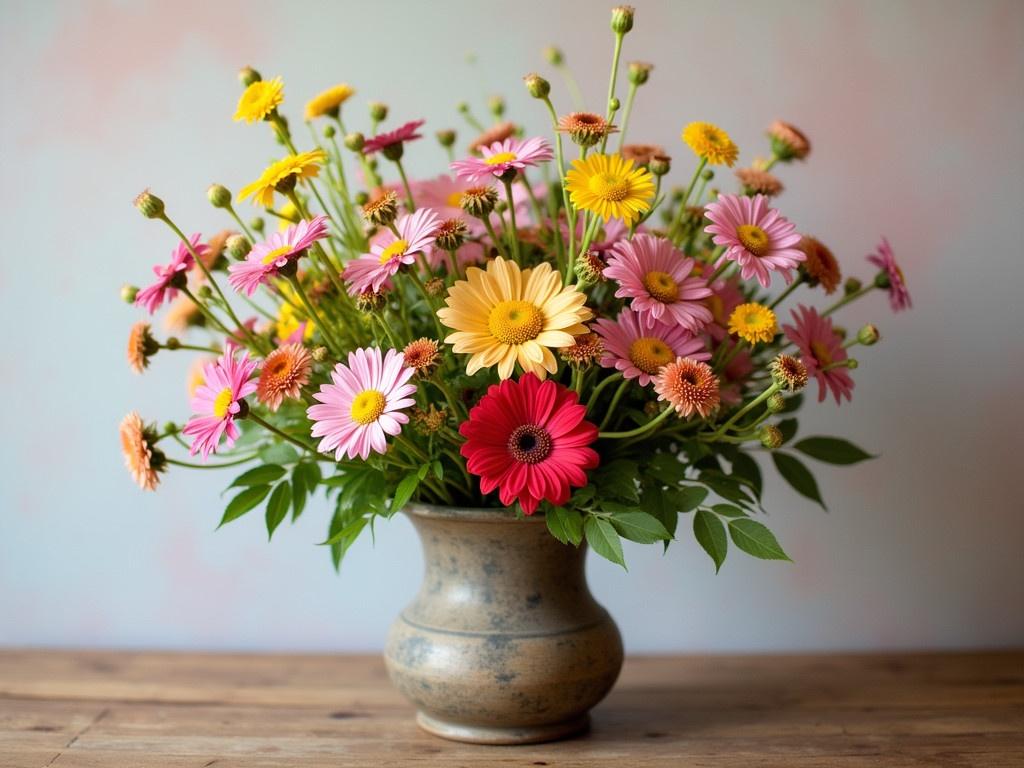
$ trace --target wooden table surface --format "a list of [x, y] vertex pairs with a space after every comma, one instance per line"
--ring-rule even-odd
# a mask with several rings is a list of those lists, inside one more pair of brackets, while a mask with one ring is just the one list
[[1024, 766], [1024, 653], [640, 657], [628, 659], [616, 688], [594, 712], [592, 732], [570, 742], [518, 747], [479, 747], [442, 741], [417, 730], [409, 707], [389, 685], [381, 660], [374, 656], [300, 656], [95, 652], [0, 651], [0, 765], [4, 768], [175, 768], [401, 766], [483, 767], [488, 766], [745, 766]]

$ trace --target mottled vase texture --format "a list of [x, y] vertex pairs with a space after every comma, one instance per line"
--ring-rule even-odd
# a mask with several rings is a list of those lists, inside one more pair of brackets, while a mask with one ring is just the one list
[[480, 743], [507, 744], [547, 741], [578, 733], [588, 726], [588, 711], [607, 694], [619, 674], [623, 656], [621, 636], [609, 614], [592, 597], [585, 581], [585, 549], [561, 545], [547, 530], [543, 515], [519, 520], [509, 510], [480, 510], [411, 505], [406, 509], [421, 538], [427, 571], [419, 594], [392, 625], [384, 655], [394, 685], [417, 706], [420, 726], [444, 738]]

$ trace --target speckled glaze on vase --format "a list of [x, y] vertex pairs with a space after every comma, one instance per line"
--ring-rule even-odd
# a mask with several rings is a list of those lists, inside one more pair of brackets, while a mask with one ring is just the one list
[[589, 727], [588, 711], [610, 691], [621, 669], [623, 654], [621, 635], [607, 611], [595, 601], [588, 588], [584, 571], [586, 549], [562, 545], [548, 532], [543, 515], [519, 520], [511, 510], [450, 508], [413, 504], [405, 509], [419, 533], [424, 553], [425, 577], [418, 595], [391, 626], [384, 657], [393, 684], [418, 707], [417, 721], [423, 729], [445, 738], [481, 744], [513, 744], [549, 741], [574, 735]]

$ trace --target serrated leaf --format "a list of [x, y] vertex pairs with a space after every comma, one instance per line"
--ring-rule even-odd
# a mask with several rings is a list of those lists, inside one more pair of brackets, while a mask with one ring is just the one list
[[732, 466], [733, 474], [740, 477], [746, 481], [758, 500], [760, 500], [763, 492], [763, 478], [758, 464], [750, 455], [741, 451], [736, 453], [732, 460]]
[[823, 509], [827, 509], [821, 497], [815, 478], [805, 465], [794, 456], [774, 450], [771, 455], [778, 471], [791, 487], [800, 494], [818, 503]]
[[713, 472], [703, 472], [700, 477], [700, 481], [722, 498], [741, 505], [754, 505], [753, 500], [745, 491], [739, 481], [726, 475]]
[[419, 472], [407, 474], [398, 484], [390, 505], [390, 511], [392, 514], [403, 508], [409, 501], [421, 482], [421, 478]]
[[707, 488], [695, 485], [693, 486], [687, 486], [677, 489], [670, 489], [665, 492], [666, 498], [668, 503], [675, 507], [676, 511], [680, 513], [686, 513], [694, 510], [705, 500], [709, 492]]
[[729, 521], [729, 531], [734, 544], [743, 551], [757, 558], [773, 560], [790, 560], [770, 530], [758, 521], [748, 518], [737, 518]]
[[748, 516], [746, 511], [736, 506], [728, 504], [717, 504], [710, 507], [714, 512], [720, 516], [728, 518], [735, 518]]
[[270, 485], [248, 487], [239, 493], [229, 502], [222, 518], [218, 525], [218, 529], [227, 523], [239, 518], [255, 507], [270, 493]]
[[561, 507], [554, 507], [545, 514], [548, 531], [558, 540], [564, 544], [571, 544], [578, 547], [583, 537], [583, 518], [578, 510]]
[[283, 467], [273, 464], [268, 464], [251, 469], [236, 478], [228, 488], [271, 484], [284, 475], [286, 471]]
[[820, 461], [838, 465], [850, 465], [875, 457], [865, 451], [849, 441], [839, 438], [819, 436], [803, 438], [792, 446], [796, 450]]
[[289, 482], [285, 480], [275, 486], [267, 505], [265, 519], [269, 541], [276, 529], [285, 518], [292, 501], [291, 488]]
[[595, 552], [605, 558], [626, 568], [619, 534], [611, 524], [605, 520], [589, 515], [584, 520], [584, 530], [587, 542]]
[[648, 544], [670, 539], [671, 535], [657, 518], [645, 512], [630, 512], [612, 515], [611, 522], [620, 535], [627, 539], [639, 543]]
[[698, 509], [694, 517], [693, 529], [696, 540], [712, 559], [718, 573], [727, 553], [727, 539], [724, 525], [714, 514], [704, 509]]
[[788, 443], [796, 434], [798, 427], [798, 421], [794, 418], [789, 418], [778, 422], [777, 426], [782, 436], [782, 444]]

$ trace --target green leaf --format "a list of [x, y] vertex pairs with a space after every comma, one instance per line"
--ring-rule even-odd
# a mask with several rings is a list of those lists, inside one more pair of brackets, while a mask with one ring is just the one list
[[646, 544], [653, 543], [670, 539], [671, 535], [657, 518], [645, 512], [631, 512], [612, 515], [611, 522], [620, 535], [631, 541]]
[[[390, 505], [390, 511], [392, 514], [403, 508], [409, 501], [421, 482], [421, 478], [419, 472], [407, 474], [398, 484]], [[427, 468], [426, 464], [423, 468]]]
[[729, 521], [729, 531], [734, 544], [743, 551], [757, 558], [772, 560], [790, 560], [770, 530], [758, 521], [748, 518], [737, 518]]
[[439, 460], [434, 460], [431, 465], [433, 470], [434, 475], [438, 481], [443, 481], [444, 475], [444, 468], [443, 463]]
[[694, 510], [705, 500], [709, 492], [707, 488], [695, 485], [693, 486], [687, 486], [677, 489], [670, 489], [665, 492], [667, 503], [675, 507], [676, 511], [680, 513], [686, 513]]
[[724, 526], [720, 519], [706, 509], [699, 509], [694, 517], [693, 527], [695, 538], [702, 547], [712, 559], [718, 573], [727, 553], [727, 539]]
[[251, 486], [271, 484], [284, 475], [286, 470], [281, 466], [273, 464], [268, 464], [251, 469], [236, 478], [229, 487]]
[[563, 507], [554, 507], [545, 514], [548, 530], [554, 537], [564, 544], [571, 544], [578, 547], [583, 537], [583, 517], [577, 509], [567, 509]]
[[321, 546], [333, 546], [333, 545], [347, 542], [344, 547], [347, 549], [359, 534], [369, 521], [369, 517], [361, 516], [343, 527], [319, 545]]
[[793, 418], [782, 420], [776, 425], [782, 434], [782, 444], [789, 442], [796, 434], [798, 427], [797, 419]]
[[726, 475], [715, 472], [703, 472], [700, 476], [700, 481], [722, 498], [743, 505], [753, 505], [753, 501], [738, 480]]
[[286, 480], [275, 486], [267, 505], [265, 517], [269, 541], [276, 529], [285, 518], [292, 500], [290, 483]]
[[757, 499], [760, 499], [763, 491], [763, 481], [761, 472], [758, 464], [749, 454], [742, 452], [737, 452], [732, 461], [732, 465], [733, 475], [740, 477], [747, 482], [754, 493]]
[[660, 453], [655, 455], [647, 467], [647, 474], [670, 486], [676, 485], [684, 479], [687, 465], [682, 463], [674, 453]]
[[247, 487], [234, 497], [228, 504], [218, 528], [240, 517], [255, 507], [270, 493], [270, 485]]
[[850, 465], [875, 457], [852, 443], [840, 438], [816, 436], [802, 439], [793, 445], [793, 448], [811, 457], [823, 462], [839, 465]]
[[259, 451], [259, 455], [262, 460], [268, 463], [285, 464], [290, 464], [294, 463], [298, 460], [299, 456], [296, 450], [290, 445], [283, 443], [276, 443], [264, 447]]
[[430, 470], [430, 463], [428, 463], [420, 466], [420, 467], [416, 474], [419, 480], [422, 481], [427, 475]]
[[815, 479], [806, 466], [795, 457], [778, 451], [773, 451], [771, 455], [777, 469], [784, 479], [789, 483], [792, 488], [805, 497], [817, 502], [823, 509], [827, 509], [822, 499]]
[[595, 478], [597, 485], [603, 496], [635, 503], [639, 501], [639, 496], [636, 481], [639, 475], [637, 462], [619, 459], [609, 463], [602, 468]]
[[797, 411], [801, 406], [804, 398], [803, 393], [797, 393], [786, 397], [785, 397], [783, 410], [779, 413], [788, 413]]
[[292, 521], [294, 522], [303, 512], [308, 496], [313, 494], [320, 479], [319, 468], [315, 462], [299, 462], [295, 467], [292, 473]]
[[[649, 514], [655, 517], [662, 525], [670, 537], [674, 537], [678, 523], [679, 513], [677, 509], [668, 502], [668, 490], [662, 490], [660, 482], [656, 481], [644, 485], [641, 496], [641, 507]], [[671, 538], [663, 540], [663, 547], [666, 551], [671, 540]]]
[[728, 518], [735, 518], [748, 516], [746, 511], [736, 506], [728, 504], [717, 504], [710, 507], [714, 512], [720, 516]]
[[589, 515], [584, 520], [584, 530], [587, 542], [595, 552], [605, 558], [626, 568], [620, 538], [614, 527], [608, 521]]

